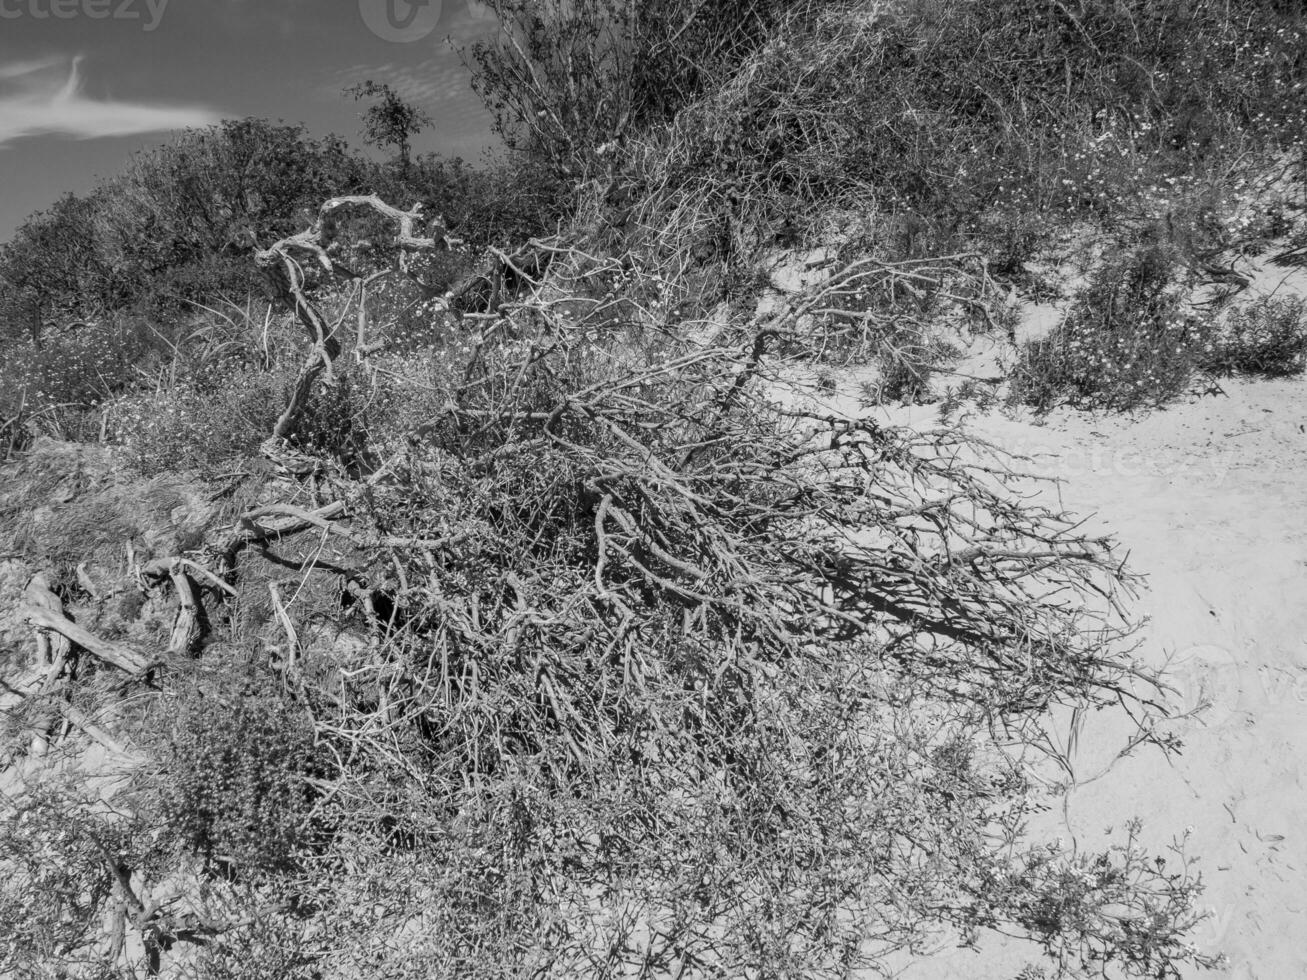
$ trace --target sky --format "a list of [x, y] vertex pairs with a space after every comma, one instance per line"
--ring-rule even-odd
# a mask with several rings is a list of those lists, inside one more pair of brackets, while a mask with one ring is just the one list
[[469, 87], [467, 73], [455, 49], [493, 31], [493, 16], [474, 0], [0, 0], [0, 243], [30, 214], [53, 203], [65, 192], [83, 192], [125, 167], [133, 153], [166, 141], [173, 130], [251, 115], [305, 125], [314, 136], [334, 132], [361, 148], [359, 112], [364, 106], [343, 95], [341, 90], [366, 78], [388, 83], [429, 113], [435, 125], [414, 141], [414, 149], [477, 160], [495, 144], [488, 117]]

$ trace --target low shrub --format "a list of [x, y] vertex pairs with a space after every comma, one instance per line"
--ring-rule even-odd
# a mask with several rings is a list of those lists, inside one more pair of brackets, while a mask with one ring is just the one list
[[304, 714], [281, 700], [267, 679], [251, 674], [221, 678], [214, 684], [197, 685], [179, 696], [169, 733], [169, 745], [162, 769], [161, 815], [180, 844], [192, 853], [239, 868], [275, 869], [290, 866], [306, 816], [308, 795], [302, 778], [311, 770], [313, 750], [312, 728]]
[[1297, 297], [1265, 297], [1248, 304], [1235, 307], [1220, 325], [1213, 340], [1212, 347], [1201, 359], [1202, 368], [1217, 374], [1255, 374], [1277, 376], [1300, 374], [1307, 365], [1307, 302]]
[[[128, 821], [105, 819], [104, 806], [56, 776], [39, 789], [22, 792], [6, 791], [0, 818], [0, 951], [0, 971], [4, 976], [49, 980], [71, 976], [99, 980], [122, 976], [104, 957], [105, 946], [96, 942], [110, 908], [121, 900], [113, 871], [113, 858], [130, 874], [133, 869], [126, 855], [135, 850]], [[84, 949], [74, 973], [68, 969], [68, 950]]]
[[20, 408], [32, 413], [59, 407], [99, 408], [132, 374], [131, 367], [146, 349], [146, 343], [129, 325], [121, 322], [108, 321], [75, 325], [46, 337], [39, 346], [28, 340], [13, 343], [0, 356], [0, 417], [16, 413]]
[[1161, 405], [1183, 393], [1198, 374], [1286, 376], [1301, 373], [1307, 366], [1307, 306], [1302, 299], [1266, 297], [1232, 307], [1223, 317], [1190, 309], [1180, 279], [1182, 268], [1173, 247], [1153, 243], [1120, 258], [1110, 259], [1093, 273], [1089, 285], [1075, 296], [1065, 320], [1047, 337], [1026, 343], [1012, 372], [1009, 399], [1043, 411], [1062, 403], [1091, 408], [1124, 409]]
[[1161, 404], [1184, 391], [1211, 343], [1211, 321], [1186, 311], [1180, 281], [1181, 267], [1173, 246], [1153, 242], [1121, 257], [1111, 257], [1092, 273], [1088, 285], [1074, 296], [1065, 320], [1045, 338], [1026, 343], [1012, 372], [1009, 399], [1043, 411], [1062, 403], [1119, 410]]
[[107, 433], [123, 447], [126, 462], [145, 476], [173, 470], [204, 468], [212, 470], [255, 452], [272, 428], [285, 400], [285, 380], [278, 374], [247, 369], [222, 373], [222, 383], [208, 387], [186, 382], [151, 392], [127, 396], [112, 404]]
[[941, 367], [958, 355], [957, 349], [948, 343], [927, 337], [918, 328], [905, 326], [877, 340], [873, 359], [879, 372], [878, 382], [865, 387], [863, 401], [867, 404], [883, 404], [889, 402], [904, 402], [923, 405], [936, 399], [930, 384]]

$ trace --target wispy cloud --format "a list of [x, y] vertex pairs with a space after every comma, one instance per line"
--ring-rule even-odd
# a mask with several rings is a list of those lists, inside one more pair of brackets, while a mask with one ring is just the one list
[[21, 77], [51, 68], [63, 63], [63, 59], [57, 58], [48, 58], [42, 60], [13, 62], [6, 64], [0, 64], [0, 80], [4, 80]]
[[9, 82], [11, 91], [0, 90], [0, 146], [25, 137], [54, 134], [83, 139], [150, 133], [211, 124], [219, 121], [220, 116], [207, 108], [172, 106], [91, 98], [83, 94], [79, 58], [74, 58], [65, 78], [50, 71], [64, 63], [63, 58], [0, 64], [0, 81]]

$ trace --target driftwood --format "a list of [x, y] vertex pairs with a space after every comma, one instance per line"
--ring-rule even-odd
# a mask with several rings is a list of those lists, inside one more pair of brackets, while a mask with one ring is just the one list
[[[48, 578], [42, 573], [32, 576], [24, 592], [24, 602], [29, 609], [41, 611], [53, 617], [66, 619], [63, 603], [52, 591]], [[49, 668], [55, 663], [63, 664], [70, 650], [69, 638], [61, 631], [52, 632], [47, 627], [36, 630], [38, 666]]]
[[436, 551], [452, 547], [466, 540], [472, 535], [468, 532], [437, 538], [422, 538], [403, 536], [364, 535], [332, 522], [328, 519], [343, 510], [343, 506], [331, 514], [324, 513], [331, 508], [323, 508], [316, 512], [310, 512], [285, 504], [262, 507], [246, 515], [246, 520], [272, 515], [280, 515], [295, 523], [289, 524], [282, 522], [279, 526], [301, 529], [313, 526], [346, 539], [362, 547], [413, 548]]
[[[130, 648], [98, 638], [69, 619], [62, 602], [53, 591], [46, 575], [36, 574], [29, 582], [24, 592], [24, 616], [35, 630], [39, 665], [45, 668], [45, 675], [34, 695], [39, 698], [49, 698], [64, 720], [82, 730], [94, 740], [122, 755], [132, 756], [131, 752], [109, 734], [64, 700], [59, 689], [66, 686], [69, 667], [73, 663], [75, 647], [85, 650], [100, 659], [133, 675], [144, 674], [152, 666], [149, 660]], [[53, 709], [36, 721], [32, 749], [33, 756], [42, 756], [48, 751], [50, 732], [56, 723]]]
[[[270, 273], [274, 286], [305, 328], [313, 347], [300, 370], [291, 395], [273, 430], [272, 438], [283, 443], [295, 435], [314, 385], [321, 378], [332, 380], [333, 364], [342, 349], [336, 333], [309, 298], [306, 291], [306, 274], [299, 258], [307, 256], [329, 276], [345, 275], [355, 279], [360, 276], [334, 263], [328, 252], [335, 229], [335, 212], [346, 207], [368, 208], [396, 222], [399, 229], [394, 241], [402, 256], [410, 252], [448, 248], [451, 240], [443, 235], [444, 221], [438, 217], [427, 223], [420, 205], [407, 212], [391, 206], [375, 195], [354, 195], [331, 198], [320, 207], [314, 224], [306, 231], [287, 237], [256, 253], [255, 263]], [[428, 238], [415, 234], [415, 226], [426, 222], [432, 233]], [[366, 322], [366, 315], [361, 313], [361, 322]]]
[[[44, 669], [45, 675], [38, 688], [37, 695], [45, 698], [63, 684], [72, 650], [70, 640], [61, 633], [38, 627], [35, 631], [37, 650], [37, 666]], [[54, 594], [45, 575], [37, 574], [30, 580], [24, 592], [24, 600], [32, 608], [60, 617], [65, 615], [62, 601]], [[53, 713], [47, 712], [35, 721], [31, 753], [34, 758], [44, 756], [48, 750], [50, 734], [55, 722]]]
[[166, 578], [171, 581], [178, 600], [178, 606], [170, 636], [169, 652], [176, 655], [192, 652], [200, 637], [199, 608], [192, 583], [187, 572], [187, 567], [199, 567], [180, 558], [170, 558], [154, 561], [141, 568], [141, 576], [148, 582]]
[[155, 661], [126, 646], [101, 639], [65, 617], [54, 615], [43, 609], [29, 607], [26, 611], [26, 617], [34, 626], [54, 631], [101, 660], [134, 675], [142, 675], [156, 665]]
[[[254, 262], [269, 273], [276, 291], [304, 327], [313, 346], [297, 376], [290, 398], [273, 428], [270, 444], [284, 444], [296, 434], [314, 385], [321, 379], [328, 383], [334, 380], [334, 364], [342, 349], [337, 333], [341, 323], [331, 325], [308, 296], [306, 270], [301, 260], [306, 258], [329, 278], [351, 278], [357, 285], [357, 358], [362, 359], [382, 346], [381, 339], [368, 336], [367, 288], [393, 271], [406, 272], [409, 254], [447, 250], [459, 243], [449, 236], [442, 217], [425, 218], [420, 204], [407, 211], [391, 206], [376, 195], [350, 195], [330, 199], [321, 206], [311, 228], [285, 238], [256, 253]], [[481, 267], [464, 278], [437, 300], [437, 306], [464, 312], [495, 313], [504, 300], [537, 283], [555, 256], [551, 250], [535, 244], [512, 256], [492, 247]], [[337, 211], [351, 207], [371, 210], [394, 222], [399, 227], [393, 242], [398, 252], [397, 269], [383, 270], [363, 276], [333, 260], [329, 250], [335, 234]], [[420, 226], [429, 234], [418, 234]]]
[[69, 641], [97, 658], [134, 676], [143, 675], [156, 665], [156, 661], [124, 645], [101, 639], [69, 619], [63, 613], [29, 602], [24, 609], [24, 617], [38, 632], [49, 631], [59, 635], [63, 642]]

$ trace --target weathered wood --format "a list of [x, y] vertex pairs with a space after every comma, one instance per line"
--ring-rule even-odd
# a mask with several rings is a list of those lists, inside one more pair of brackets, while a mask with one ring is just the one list
[[91, 721], [89, 717], [71, 705], [62, 702], [59, 708], [64, 717], [73, 725], [80, 729], [94, 741], [117, 754], [136, 761], [144, 761], [144, 757], [135, 752], [104, 729]]
[[[399, 229], [394, 241], [401, 252], [401, 268], [405, 267], [402, 256], [410, 252], [449, 248], [452, 242], [445, 234], [443, 218], [426, 219], [419, 204], [408, 212], [391, 206], [375, 195], [348, 195], [330, 199], [321, 205], [313, 225], [307, 230], [285, 238], [256, 253], [255, 262], [268, 276], [272, 286], [307, 331], [312, 348], [297, 376], [291, 395], [273, 428], [272, 439], [279, 444], [289, 442], [297, 431], [314, 386], [321, 377], [329, 384], [333, 379], [333, 365], [342, 348], [336, 333], [307, 294], [305, 272], [299, 258], [306, 254], [329, 276], [343, 275], [358, 279], [357, 274], [333, 261], [326, 250], [337, 226], [332, 212], [344, 207], [357, 206], [371, 209], [398, 224]], [[426, 238], [415, 232], [419, 224], [428, 225], [433, 234]]]
[[179, 604], [170, 639], [170, 652], [179, 655], [190, 653], [198, 642], [200, 637], [199, 616], [199, 606], [189, 579], [180, 560], [173, 560], [171, 568], [171, 578]]
[[24, 610], [25, 619], [36, 628], [53, 631], [99, 659], [133, 675], [141, 675], [156, 665], [155, 661], [126, 646], [99, 638], [61, 614], [56, 614], [45, 608], [29, 604]]
[[[30, 608], [40, 610], [54, 617], [66, 618], [62, 601], [52, 591], [48, 578], [39, 572], [30, 579], [24, 591], [24, 601]], [[36, 636], [39, 666], [48, 667], [57, 662], [62, 664], [66, 659], [69, 649], [69, 639], [59, 631], [53, 637], [45, 629], [38, 629]]]
[[[247, 520], [274, 514], [287, 516], [280, 522], [269, 522], [265, 526], [274, 525], [285, 528], [300, 529], [313, 526], [345, 538], [362, 547], [387, 547], [438, 550], [448, 548], [462, 543], [473, 536], [472, 532], [465, 532], [444, 537], [428, 539], [413, 537], [364, 535], [337, 524], [332, 523], [330, 519], [345, 510], [343, 503], [338, 502], [340, 507], [335, 504], [311, 512], [286, 504], [266, 505], [245, 515]], [[280, 533], [289, 533], [283, 529]]]
[[[53, 693], [65, 683], [65, 675], [73, 646], [65, 635], [49, 629], [37, 628], [35, 632], [38, 666], [46, 673], [36, 694], [43, 698]], [[38, 573], [28, 583], [24, 591], [24, 600], [30, 607], [54, 617], [66, 618], [63, 603], [53, 591], [46, 575]], [[49, 748], [51, 731], [54, 726], [54, 714], [48, 710], [35, 720], [31, 754], [34, 759], [45, 756]]]
[[160, 582], [165, 579], [170, 580], [177, 597], [178, 604], [170, 637], [169, 649], [172, 654], [187, 654], [194, 649], [200, 638], [200, 606], [195, 594], [195, 589], [186, 569], [196, 569], [226, 590], [231, 591], [231, 587], [197, 564], [186, 559], [170, 557], [155, 560], [141, 567], [141, 576], [148, 582]]

